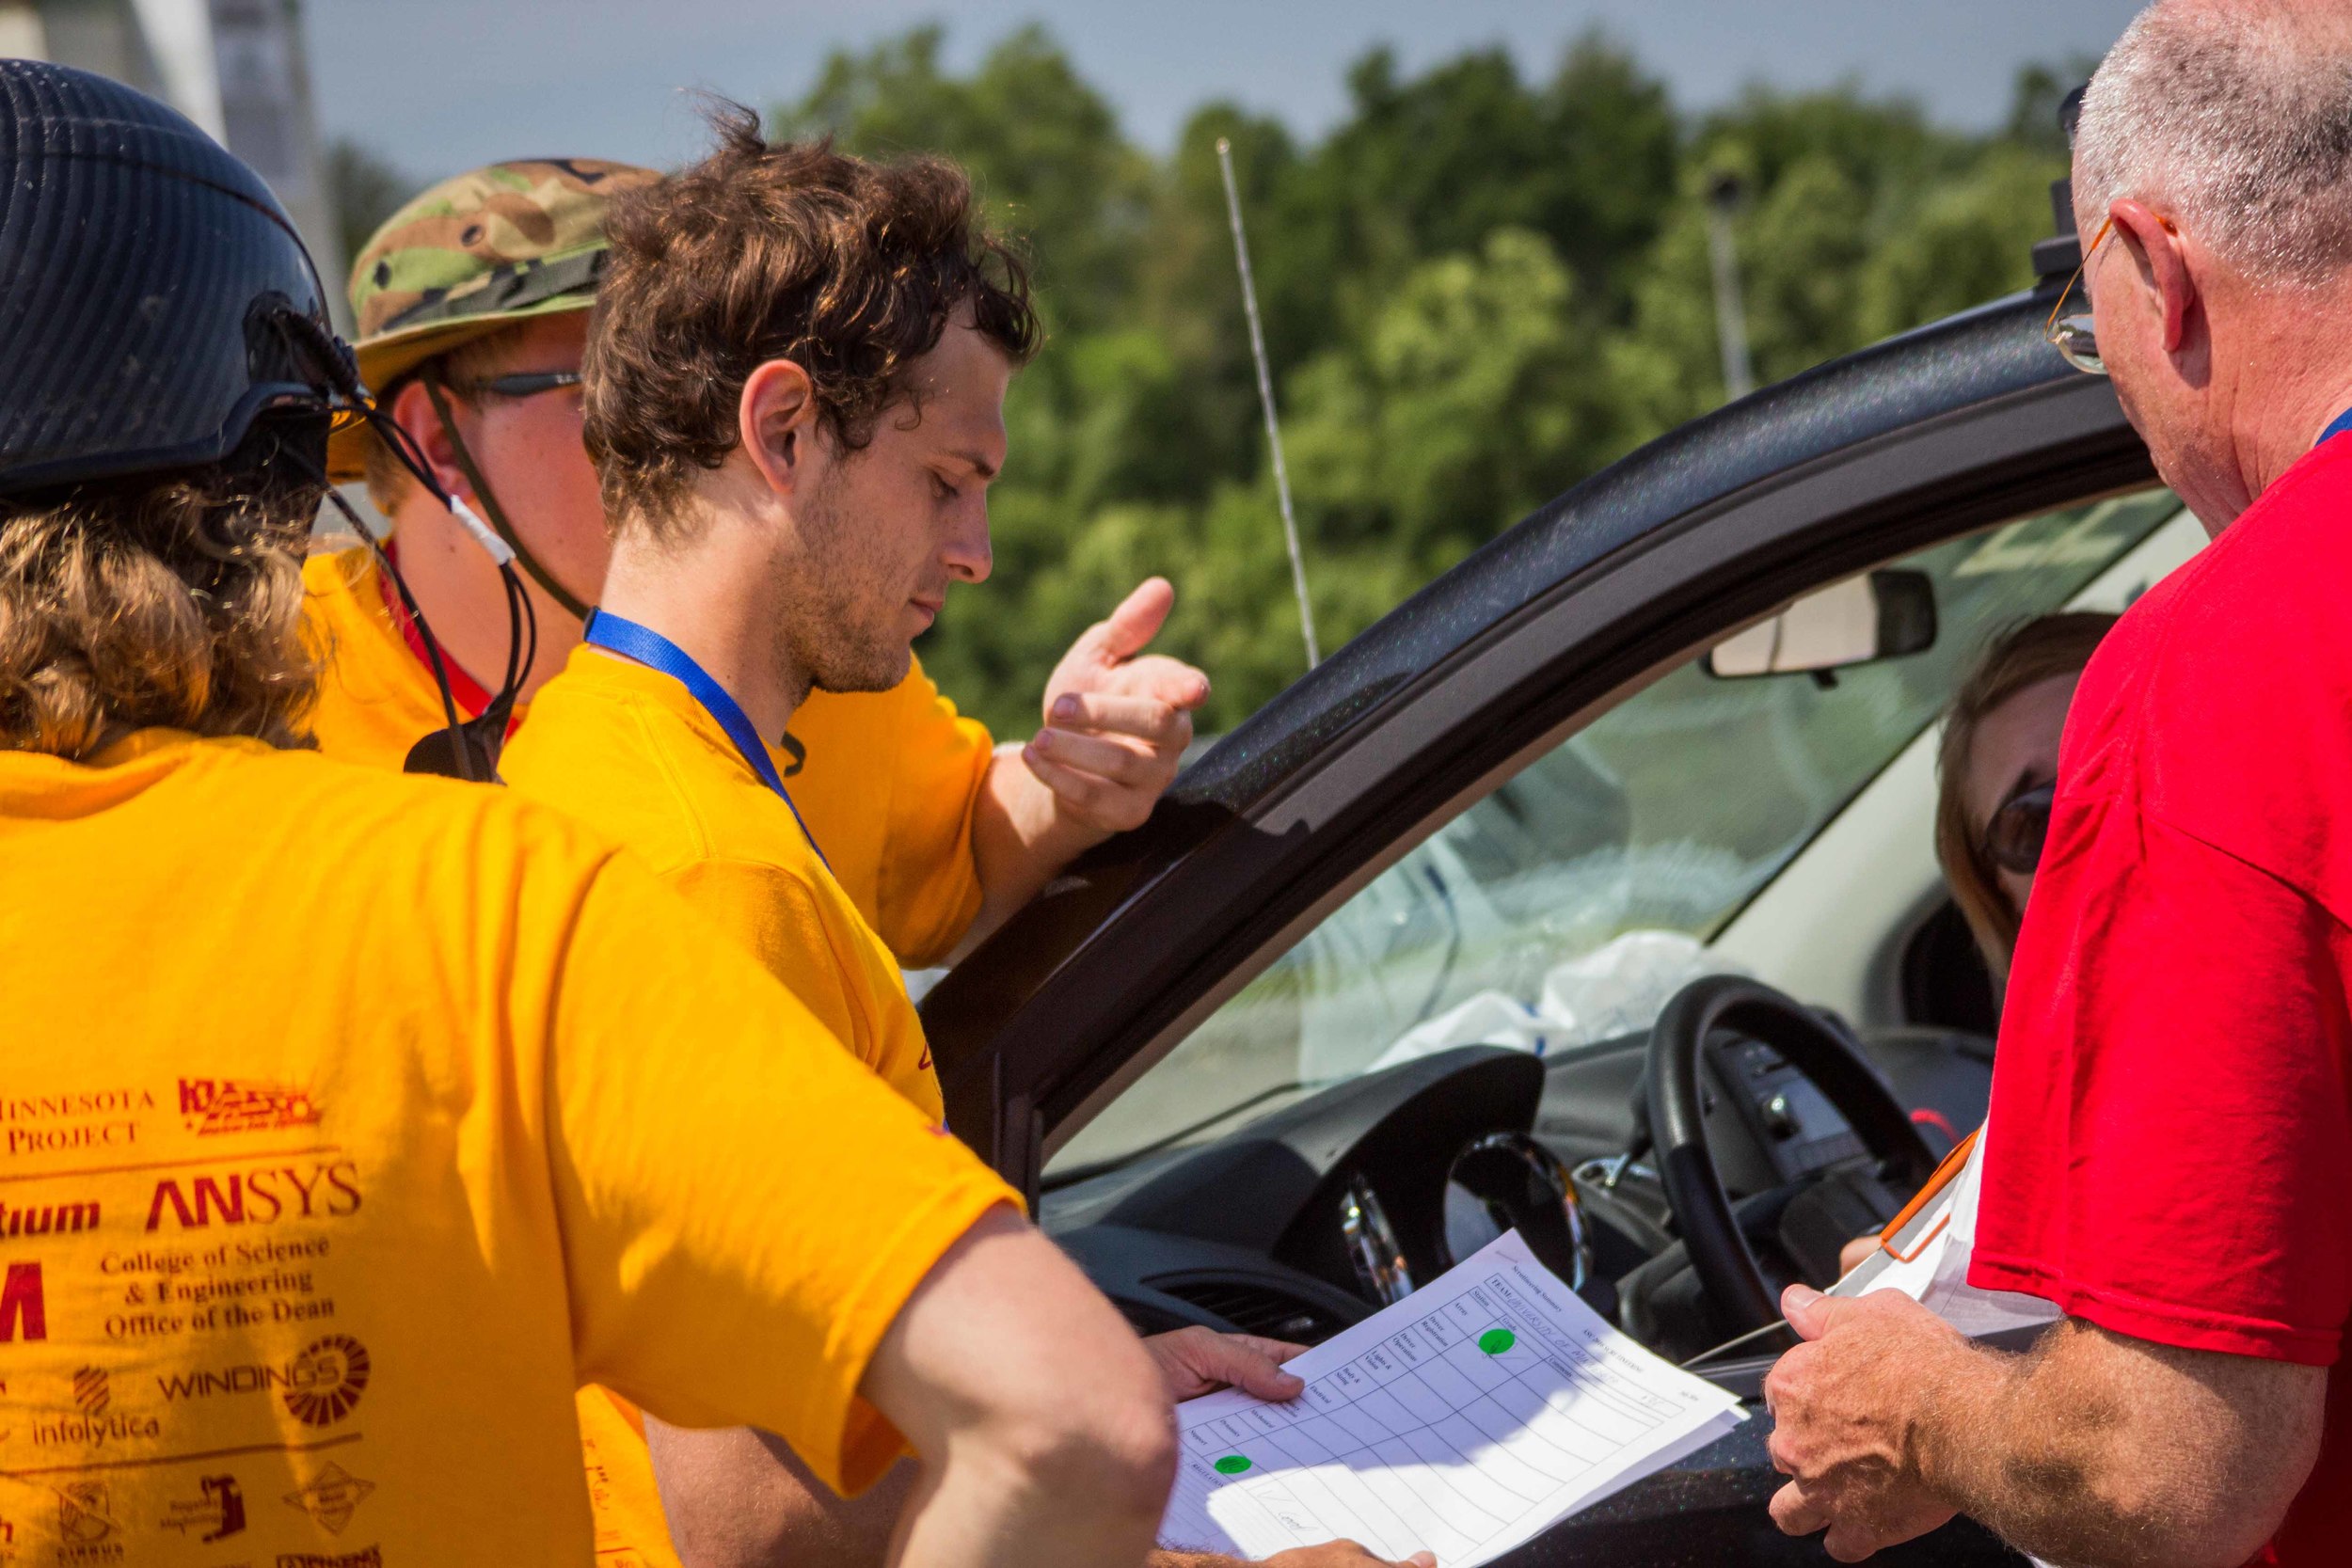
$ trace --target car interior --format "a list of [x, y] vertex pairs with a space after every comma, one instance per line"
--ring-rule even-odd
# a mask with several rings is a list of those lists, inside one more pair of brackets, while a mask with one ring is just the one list
[[1974, 657], [2001, 627], [2062, 608], [2122, 609], [2202, 546], [2203, 531], [2167, 491], [2144, 488], [1962, 534], [1806, 594], [1645, 680], [1395, 858], [1050, 1152], [1041, 1182], [1040, 1220], [1145, 1331], [1203, 1322], [1311, 1343], [1398, 1299], [1510, 1227], [1590, 1303], [1658, 1353], [1739, 1385], [1786, 1342], [1771, 1338], [1782, 1284], [1831, 1282], [1842, 1243], [1883, 1223], [1986, 1109], [1996, 1008], [1993, 982], [1945, 888], [1931, 847], [1939, 718]]

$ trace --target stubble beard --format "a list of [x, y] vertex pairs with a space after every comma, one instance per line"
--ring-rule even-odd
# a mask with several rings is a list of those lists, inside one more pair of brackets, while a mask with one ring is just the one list
[[895, 627], [897, 600], [870, 558], [861, 553], [860, 544], [871, 534], [850, 504], [843, 477], [836, 469], [807, 500], [799, 516], [802, 552], [777, 564], [776, 601], [785, 609], [776, 630], [779, 667], [806, 678], [810, 689], [835, 692], [873, 692], [893, 689], [909, 673], [911, 647]]

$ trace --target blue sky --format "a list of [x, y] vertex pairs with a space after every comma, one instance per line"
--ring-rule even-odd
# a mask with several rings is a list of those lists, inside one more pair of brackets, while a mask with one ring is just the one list
[[954, 7], [906, 0], [310, 0], [306, 8], [314, 84], [326, 132], [364, 141], [407, 171], [428, 179], [503, 157], [568, 153], [671, 165], [696, 151], [700, 121], [679, 89], [707, 87], [761, 105], [799, 93], [833, 46], [860, 46], [931, 19], [948, 25], [950, 59], [963, 64], [1020, 23], [1042, 21], [1118, 107], [1129, 135], [1164, 149], [1193, 106], [1227, 97], [1312, 135], [1344, 112], [1343, 67], [1377, 42], [1393, 44], [1408, 70], [1492, 42], [1508, 44], [1530, 73], [1547, 73], [1569, 39], [1597, 23], [1665, 77], [1685, 108], [1720, 104], [1751, 80], [1804, 87], [1853, 79], [1874, 91], [1910, 94], [1946, 123], [1977, 128], [1999, 119], [2019, 63], [2103, 52], [2137, 8], [2137, 0], [971, 0]]

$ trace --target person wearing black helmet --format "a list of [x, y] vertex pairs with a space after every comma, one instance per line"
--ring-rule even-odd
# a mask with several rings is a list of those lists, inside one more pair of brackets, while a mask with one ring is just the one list
[[591, 1551], [571, 1391], [595, 1378], [673, 1421], [771, 1429], [832, 1484], [855, 1489], [913, 1448], [928, 1468], [898, 1550], [914, 1563], [1115, 1563], [1142, 1556], [1167, 1491], [1173, 1448], [1157, 1372], [1114, 1311], [1022, 1219], [1003, 1184], [855, 1064], [802, 1006], [595, 834], [501, 792], [344, 766], [296, 748], [314, 675], [300, 639], [299, 562], [330, 426], [362, 397], [286, 217], [256, 176], [159, 103], [83, 71], [8, 59], [0, 68], [0, 994], [8, 999], [0, 1142], [0, 1543], [39, 1563], [146, 1563], [213, 1544], [240, 1560], [332, 1565], [583, 1562]]

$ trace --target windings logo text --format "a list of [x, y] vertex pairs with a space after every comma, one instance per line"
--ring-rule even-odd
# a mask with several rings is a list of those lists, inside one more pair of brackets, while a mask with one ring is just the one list
[[278, 1391], [290, 1413], [307, 1425], [326, 1427], [341, 1419], [356, 1406], [371, 1378], [371, 1360], [362, 1343], [348, 1335], [330, 1335], [318, 1339], [284, 1365], [249, 1364], [218, 1370], [158, 1375], [157, 1384], [167, 1402]]

